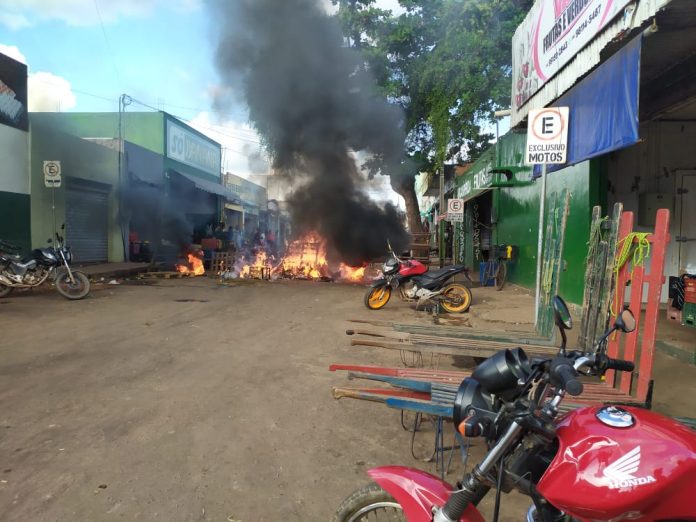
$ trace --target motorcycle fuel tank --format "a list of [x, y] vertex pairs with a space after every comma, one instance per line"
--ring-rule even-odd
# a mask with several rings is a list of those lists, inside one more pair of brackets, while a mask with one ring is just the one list
[[399, 274], [403, 276], [413, 276], [420, 275], [424, 273], [428, 270], [426, 266], [420, 262], [415, 260], [410, 260], [405, 262], [400, 266], [399, 270]]
[[643, 409], [627, 407], [604, 406], [579, 409], [570, 413], [559, 421], [557, 432], [559, 447], [557, 454], [537, 486], [540, 494], [553, 505], [567, 514], [582, 520], [619, 522], [625, 520], [653, 521], [657, 520], [696, 519], [696, 432], [673, 420]]

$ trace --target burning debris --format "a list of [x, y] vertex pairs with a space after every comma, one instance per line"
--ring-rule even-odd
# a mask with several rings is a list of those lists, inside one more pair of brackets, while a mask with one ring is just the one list
[[189, 253], [187, 256], [188, 263], [186, 265], [180, 264], [175, 265], [176, 270], [180, 273], [193, 276], [199, 276], [205, 274], [205, 270], [203, 262], [201, 258], [196, 255]]
[[330, 281], [337, 280], [349, 282], [362, 282], [365, 276], [365, 266], [357, 267], [351, 267], [343, 263], [333, 264], [327, 260], [327, 242], [316, 233], [309, 233], [289, 243], [285, 256], [278, 259], [261, 249], [254, 255], [253, 259], [239, 258], [231, 270], [220, 274], [223, 279], [269, 279], [273, 280], [282, 279], [318, 280]]

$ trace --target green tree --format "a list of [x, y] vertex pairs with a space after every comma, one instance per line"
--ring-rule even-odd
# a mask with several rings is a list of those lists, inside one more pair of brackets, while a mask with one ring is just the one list
[[382, 93], [392, 101], [402, 106], [405, 112], [407, 137], [404, 145], [407, 154], [415, 164], [410, 166], [411, 172], [387, 173], [377, 157], [369, 166], [372, 174], [379, 172], [390, 174], [393, 189], [405, 198], [410, 224], [420, 219], [412, 181], [417, 170], [435, 170], [447, 161], [473, 159], [489, 146], [492, 136], [481, 129], [493, 119], [493, 111], [509, 105], [511, 89], [511, 37], [533, 0], [399, 0], [405, 12], [397, 16], [375, 7], [375, 0], [331, 0], [339, 7], [337, 15], [350, 46], [360, 49], [365, 58], [365, 66], [370, 68]]

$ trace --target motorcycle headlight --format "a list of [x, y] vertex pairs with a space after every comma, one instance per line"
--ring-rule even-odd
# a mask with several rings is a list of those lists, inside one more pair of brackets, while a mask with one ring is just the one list
[[73, 259], [73, 255], [69, 247], [64, 249], [64, 255], [67, 263], [72, 263]]

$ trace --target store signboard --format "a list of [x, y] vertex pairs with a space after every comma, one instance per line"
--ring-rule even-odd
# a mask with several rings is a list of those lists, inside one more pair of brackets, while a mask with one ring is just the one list
[[598, 34], [633, 0], [537, 0], [521, 25], [517, 29], [512, 39], [513, 61], [512, 103], [517, 110]]
[[167, 122], [167, 157], [201, 170], [217, 177], [221, 177], [221, 151], [220, 146], [209, 141], [168, 119]]

